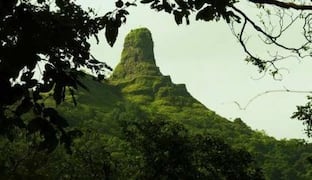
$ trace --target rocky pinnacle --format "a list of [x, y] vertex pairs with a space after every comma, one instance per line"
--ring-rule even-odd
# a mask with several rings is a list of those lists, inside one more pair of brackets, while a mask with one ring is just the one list
[[146, 28], [135, 29], [130, 32], [126, 37], [124, 43], [124, 47], [121, 56], [120, 62], [115, 69], [113, 74], [111, 78], [113, 80], [134, 78], [138, 76], [156, 76], [161, 75], [159, 69], [156, 65], [154, 56], [153, 45], [154, 47], [151, 32]]

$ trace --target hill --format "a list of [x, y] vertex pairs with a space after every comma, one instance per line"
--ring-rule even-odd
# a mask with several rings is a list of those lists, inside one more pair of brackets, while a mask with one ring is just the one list
[[[255, 164], [262, 168], [266, 179], [312, 179], [312, 166], [308, 161], [312, 155], [312, 145], [298, 139], [284, 140], [277, 140], [261, 131], [254, 131], [239, 118], [232, 121], [225, 119], [203, 105], [188, 92], [184, 84], [174, 84], [169, 76], [163, 76], [156, 64], [153, 49], [153, 42], [151, 33], [146, 27], [130, 31], [125, 40], [120, 62], [109, 79], [101, 82], [94, 80], [92, 76], [87, 75], [80, 80], [89, 90], [79, 89], [76, 93], [76, 99], [79, 105], [75, 106], [69, 95], [66, 101], [56, 108], [67, 119], [72, 127], [77, 127], [89, 136], [83, 137], [93, 141], [78, 140], [79, 147], [73, 153], [80, 155], [73, 160], [59, 150], [54, 155], [48, 167], [57, 164], [64, 168], [66, 163], [57, 159], [64, 159], [71, 164], [65, 168], [70, 174], [71, 166], [78, 166], [83, 173], [85, 169], [79, 163], [84, 164], [87, 160], [83, 158], [87, 153], [94, 162], [106, 165], [110, 158], [99, 162], [99, 157], [107, 157], [102, 154], [111, 153], [111, 158], [122, 160], [120, 167], [126, 169], [129, 174], [124, 176], [124, 180], [136, 175], [135, 167], [124, 167], [123, 164], [130, 164], [142, 157], [137, 154], [138, 152], [129, 147], [124, 139], [128, 139], [133, 145], [134, 138], [140, 142], [155, 131], [169, 133], [160, 142], [166, 141], [171, 137], [175, 142], [178, 137], [185, 137], [180, 132], [188, 132], [196, 138], [196, 134], [209, 135], [223, 141], [232, 147], [222, 145], [223, 149], [215, 151], [222, 155], [232, 152], [231, 148], [248, 150], [255, 159]], [[223, 172], [222, 168], [227, 167], [226, 163], [232, 164], [228, 158], [217, 171]], [[187, 142], [192, 143], [198, 140], [192, 136]], [[90, 155], [91, 150], [98, 153], [94, 157]], [[144, 132], [148, 134], [135, 135], [132, 133]], [[53, 102], [49, 99], [47, 103], [54, 107]], [[167, 125], [163, 130], [159, 124]], [[45, 168], [44, 171], [57, 171]], [[149, 172], [158, 168], [152, 167]], [[152, 126], [159, 127], [156, 131]], [[225, 179], [231, 179], [229, 174]], [[143, 145], [137, 143], [138, 148]], [[150, 118], [152, 121], [143, 121]], [[241, 153], [232, 158], [237, 158]], [[212, 149], [216, 147], [210, 144]], [[107, 143], [102, 146], [103, 141]], [[200, 157], [204, 152], [199, 153]], [[216, 141], [217, 146], [220, 141]], [[12, 147], [17, 147], [16, 143]], [[236, 162], [234, 166], [240, 164]], [[176, 145], [173, 149], [180, 146]], [[142, 147], [141, 151], [146, 150]], [[101, 136], [95, 136], [94, 133]]]
[[83, 127], [96, 125], [98, 128], [102, 128], [103, 132], [114, 135], [118, 135], [118, 124], [113, 120], [112, 115], [115, 110], [133, 103], [143, 111], [162, 116], [169, 120], [178, 122], [184, 124], [192, 133], [208, 133], [223, 139], [228, 143], [236, 147], [245, 148], [255, 156], [259, 164], [263, 167], [267, 179], [312, 179], [311, 166], [306, 159], [311, 155], [312, 146], [301, 140], [296, 139], [286, 140], [277, 140], [261, 131], [254, 131], [240, 119], [236, 119], [232, 122], [220, 116], [206, 107], [190, 95], [184, 84], [174, 84], [171, 80], [170, 76], [163, 76], [158, 67], [154, 57], [152, 36], [148, 29], [142, 28], [130, 31], [125, 40], [120, 62], [115, 69], [111, 77], [105, 82], [101, 82], [92, 81], [90, 76], [83, 81], [89, 88], [91, 92], [80, 91], [78, 95], [78, 106], [72, 109], [69, 104], [65, 104], [59, 109], [70, 119], [75, 119], [75, 123], [82, 123]]

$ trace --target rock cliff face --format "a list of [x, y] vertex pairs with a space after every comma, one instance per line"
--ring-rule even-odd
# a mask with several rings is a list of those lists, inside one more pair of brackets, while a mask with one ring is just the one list
[[[90, 119], [94, 116], [103, 117], [98, 121], [91, 121], [103, 124], [98, 126], [110, 127], [100, 122], [109, 116], [113, 109], [118, 104], [125, 104], [129, 103], [137, 105], [145, 111], [151, 111], [154, 113], [165, 116], [169, 120], [178, 121], [192, 128], [199, 129], [203, 129], [207, 127], [212, 127], [220, 122], [225, 123], [230, 123], [225, 119], [218, 116], [212, 111], [208, 109], [193, 97], [187, 90], [185, 84], [174, 84], [169, 76], [162, 75], [155, 62], [151, 32], [147, 28], [134, 29], [126, 36], [120, 62], [115, 69], [111, 77], [106, 82], [96, 82], [91, 80], [92, 78], [88, 76], [81, 81], [91, 90], [89, 91], [79, 90], [77, 97], [78, 105], [74, 110], [70, 109], [70, 104], [63, 103], [62, 110], [65, 110], [68, 118], [72, 119], [76, 122], [84, 122], [83, 119]], [[84, 116], [76, 116], [75, 113], [80, 114], [85, 111]], [[106, 123], [112, 126], [111, 122]]]
[[204, 107], [188, 93], [184, 84], [174, 84], [171, 80], [170, 76], [163, 76], [160, 71], [155, 62], [153, 47], [154, 46], [151, 33], [147, 28], [140, 28], [131, 31], [126, 37], [124, 43], [124, 49], [123, 49], [120, 62], [115, 69], [111, 77], [111, 83], [119, 87], [125, 98], [137, 103], [144, 105], [155, 105], [155, 107], [162, 107], [163, 110], [166, 106], [168, 111], [170, 108], [173, 112], [178, 111], [175, 107], [190, 106]]
[[114, 80], [120, 79], [127, 80], [140, 76], [145, 76], [143, 75], [152, 76], [160, 76], [161, 74], [158, 67], [156, 66], [153, 49], [153, 42], [152, 37], [150, 31], [146, 28], [136, 29], [131, 31], [126, 37], [124, 43], [124, 47], [121, 55], [121, 59], [119, 64], [115, 69], [111, 79]]

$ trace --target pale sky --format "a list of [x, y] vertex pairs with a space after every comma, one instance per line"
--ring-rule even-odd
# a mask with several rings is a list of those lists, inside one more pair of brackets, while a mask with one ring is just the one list
[[[115, 67], [119, 61], [123, 43], [126, 34], [132, 29], [142, 27], [146, 27], [152, 32], [156, 62], [161, 71], [164, 75], [170, 75], [174, 83], [178, 84], [181, 83], [186, 84], [187, 89], [193, 96], [207, 107], [218, 114], [231, 120], [238, 117], [242, 118], [243, 121], [254, 129], [263, 130], [269, 135], [278, 138], [307, 138], [303, 131], [304, 126], [299, 121], [289, 118], [296, 109], [296, 105], [306, 104], [306, 94], [282, 93], [275, 93], [267, 94], [258, 98], [250, 104], [246, 110], [240, 110], [232, 101], [237, 101], [243, 106], [254, 96], [265, 91], [283, 89], [284, 86], [292, 90], [312, 90], [312, 84], [306, 82], [311, 82], [312, 78], [312, 64], [311, 60], [307, 59], [301, 62], [294, 60], [288, 60], [282, 66], [288, 68], [289, 72], [285, 71], [283, 81], [275, 81], [271, 76], [267, 75], [263, 78], [255, 81], [254, 79], [261, 76], [253, 65], [248, 64], [244, 61], [245, 55], [242, 48], [232, 34], [228, 25], [224, 21], [214, 22], [196, 22], [191, 20], [191, 25], [188, 26], [184, 25], [177, 26], [174, 21], [173, 16], [162, 13], [157, 13], [149, 9], [148, 6], [131, 7], [127, 22], [122, 26], [116, 43], [113, 48], [109, 47], [104, 37], [104, 32], [101, 32], [99, 45], [92, 43], [92, 54], [97, 58], [107, 63], [112, 67]], [[85, 5], [93, 7], [101, 15], [109, 10], [113, 8], [114, 1], [108, 2], [104, 0], [79, 0]], [[256, 46], [262, 50], [261, 45]]]

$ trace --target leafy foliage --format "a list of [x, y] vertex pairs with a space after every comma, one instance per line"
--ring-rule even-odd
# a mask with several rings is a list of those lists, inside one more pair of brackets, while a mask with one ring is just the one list
[[307, 101], [306, 105], [301, 106], [297, 106], [297, 111], [293, 113], [292, 119], [293, 118], [297, 118], [299, 120], [303, 121], [303, 124], [306, 125], [306, 129], [305, 130], [309, 138], [310, 136], [311, 138], [312, 126], [312, 101], [311, 103], [312, 97], [310, 96], [308, 96], [308, 103]]
[[100, 132], [98, 127], [88, 128], [82, 128], [83, 134], [81, 138], [74, 140], [71, 154], [66, 153], [65, 149], [59, 146], [52, 153], [48, 154], [41, 151], [35, 151], [28, 145], [38, 143], [39, 136], [33, 135], [34, 139], [25, 140], [25, 134], [21, 131], [19, 137], [13, 143], [3, 138], [0, 144], [0, 149], [1, 153], [0, 160], [2, 162], [1, 173], [1, 178], [35, 178], [70, 179], [74, 178], [93, 179], [175, 179], [179, 178], [198, 179], [205, 179], [209, 178], [218, 179], [239, 179], [243, 178], [254, 179], [264, 179], [260, 169], [256, 167], [252, 158], [246, 151], [234, 149], [222, 141], [211, 136], [198, 134], [194, 136], [181, 124], [164, 120], [159, 117], [151, 116], [143, 112], [136, 106], [130, 104], [115, 111], [114, 118], [120, 123], [121, 127], [118, 136], [112, 137]]
[[[200, 104], [186, 103], [179, 105], [171, 100], [164, 100], [166, 106], [158, 102], [149, 105], [139, 103], [120, 91], [117, 85], [111, 85], [106, 82], [93, 81], [91, 76], [87, 76], [80, 80], [88, 87], [89, 91], [81, 89], [77, 92], [77, 99], [78, 103], [76, 107], [69, 101], [58, 106], [57, 110], [68, 120], [72, 127], [78, 127], [83, 133], [82, 138], [75, 139], [71, 148], [72, 155], [67, 154], [65, 149], [59, 146], [47, 156], [29, 145], [30, 140], [25, 143], [26, 138], [22, 136], [10, 142], [4, 138], [1, 139], [1, 157], [6, 166], [3, 170], [11, 176], [20, 174], [25, 177], [28, 172], [34, 172], [32, 178], [46, 176], [59, 178], [90, 177], [94, 174], [103, 175], [102, 166], [105, 162], [110, 166], [110, 178], [123, 179], [155, 176], [155, 171], [147, 171], [153, 167], [163, 163], [160, 159], [165, 161], [173, 167], [171, 172], [168, 164], [159, 170], [164, 176], [173, 175], [180, 171], [178, 167], [193, 167], [182, 173], [191, 177], [191, 172], [196, 173], [200, 177], [226, 177], [231, 176], [240, 177], [244, 174], [257, 174], [261, 172], [256, 168], [260, 166], [266, 179], [287, 179], [287, 177], [294, 177], [294, 179], [311, 179], [311, 166], [307, 160], [311, 156], [312, 146], [301, 140], [286, 140], [278, 141], [262, 132], [254, 131], [240, 119], [230, 122], [207, 109]], [[159, 79], [150, 78], [137, 87], [148, 86]], [[159, 97], [158, 101], [166, 98], [170, 99], [178, 95], [177, 93], [169, 93]], [[174, 90], [174, 86], [168, 82], [159, 84], [161, 90], [163, 86]], [[11, 172], [17, 162], [19, 171]], [[35, 144], [38, 148], [41, 141], [40, 137]], [[181, 156], [175, 151], [181, 151], [181, 155], [192, 155], [190, 156]], [[37, 165], [26, 165], [30, 162], [37, 163]], [[175, 159], [183, 164], [174, 164]], [[171, 156], [164, 156], [167, 152], [171, 152]], [[53, 101], [48, 99], [47, 106]], [[84, 159], [91, 155], [91, 160]], [[118, 104], [117, 108], [111, 104]], [[38, 132], [33, 135], [40, 135]]]
[[228, 145], [223, 142], [208, 135], [199, 135], [191, 136], [183, 125], [159, 119], [156, 120], [137, 122], [130, 121], [125, 128], [125, 136], [134, 148], [143, 154], [143, 171], [141, 176], [145, 179], [178, 179], [182, 177], [189, 179], [263, 179], [263, 175], [260, 169], [253, 166], [253, 160], [248, 152], [241, 150], [237, 150], [233, 149]]
[[162, 1], [154, 0], [142, 0], [141, 3], [146, 4], [150, 4], [151, 8], [160, 11], [164, 11], [168, 13], [173, 13], [175, 21], [178, 25], [183, 23], [183, 18], [185, 18], [187, 24], [190, 24], [189, 15], [190, 17], [191, 12], [196, 12], [196, 20], [210, 21], [214, 20], [218, 21], [221, 17], [226, 20], [227, 24], [234, 20], [239, 22], [240, 18], [236, 15], [230, 10], [227, 9], [237, 1], [229, 0], [210, 1], [200, 0], [190, 0], [192, 1], [176, 0], [174, 4], [167, 0]]
[[[160, 77], [139, 76], [137, 81], [132, 81], [126, 84], [122, 80], [119, 84], [109, 85], [108, 82], [104, 83], [93, 82], [91, 77], [82, 81], [90, 87], [90, 93], [79, 93], [77, 98], [80, 103], [74, 108], [69, 108], [67, 104], [62, 104], [59, 109], [66, 118], [71, 119], [72, 125], [79, 125], [79, 127], [92, 127], [115, 139], [128, 139], [125, 144], [119, 141], [114, 143], [110, 141], [113, 145], [112, 152], [114, 156], [125, 160], [119, 163], [125, 165], [129, 163], [133, 166], [127, 167], [121, 166], [123, 177], [128, 177], [139, 172], [143, 177], [142, 173], [155, 172], [153, 171], [143, 171], [144, 167], [148, 170], [152, 165], [148, 164], [141, 152], [149, 151], [149, 162], [155, 157], [160, 154], [158, 150], [164, 152], [169, 151], [170, 144], [176, 141], [183, 142], [188, 142], [181, 149], [191, 146], [197, 147], [198, 153], [195, 157], [206, 154], [208, 155], [201, 159], [204, 160], [218, 151], [222, 152], [216, 162], [232, 161], [226, 158], [222, 159], [223, 154], [230, 158], [230, 155], [220, 149], [228, 147], [235, 150], [229, 152], [235, 152], [239, 149], [247, 150], [255, 161], [256, 167], [262, 167], [264, 175], [266, 179], [289, 179], [286, 177], [294, 177], [294, 179], [311, 179], [311, 165], [308, 160], [311, 155], [312, 145], [302, 140], [278, 140], [269, 136], [262, 131], [254, 131], [240, 119], [236, 119], [231, 122], [219, 116], [205, 107], [188, 95], [177, 93], [176, 87], [172, 83], [167, 81], [160, 83]], [[210, 145], [211, 152], [204, 148], [200, 151], [200, 143], [203, 147], [204, 139], [212, 140], [228, 145], [217, 146], [214, 151]], [[148, 91], [141, 91], [142, 88], [151, 87], [155, 82], [160, 89], [167, 89], [168, 93], [163, 94], [160, 96], [155, 95], [152, 90]], [[138, 100], [139, 94], [152, 100], [149, 102]], [[181, 105], [178, 103], [179, 95], [184, 98]], [[182, 133], [168, 133], [180, 128]], [[131, 86], [131, 92], [122, 91], [123, 88], [127, 89]], [[103, 101], [94, 101], [94, 97], [99, 97]], [[141, 86], [132, 86], [133, 84], [139, 82]], [[118, 104], [116, 108], [110, 104]], [[212, 167], [220, 167], [212, 163]], [[120, 128], [126, 129], [121, 133]], [[165, 141], [170, 138], [173, 142]], [[170, 173], [169, 171], [163, 170], [162, 172]], [[229, 172], [223, 171], [223, 175]], [[137, 158], [132, 159], [132, 155]], [[122, 147], [126, 149], [117, 149]], [[237, 153], [235, 156], [240, 157]], [[139, 88], [138, 92], [135, 88]]]
[[[96, 18], [91, 10], [85, 11], [73, 1], [61, 0], [14, 0], [0, 0], [0, 133], [9, 139], [1, 138], [1, 179], [17, 179], [21, 178], [38, 179], [52, 177], [68, 179], [75, 178], [98, 178], [127, 177], [132, 174], [136, 178], [176, 178], [180, 175], [194, 179], [208, 178], [239, 179], [262, 178], [262, 172], [255, 166], [252, 156], [248, 152], [234, 148], [222, 141], [202, 132], [210, 132], [223, 138], [230, 137], [232, 132], [221, 131], [233, 126], [242, 131], [242, 138], [224, 139], [236, 146], [241, 146], [242, 139], [250, 141], [245, 145], [254, 152], [264, 152], [270, 157], [279, 157], [283, 160], [276, 163], [289, 165], [300, 154], [300, 162], [296, 163], [296, 167], [305, 169], [303, 161], [310, 158], [310, 154], [303, 154], [301, 148], [294, 156], [287, 158], [280, 155], [283, 149], [278, 147], [271, 152], [267, 148], [275, 141], [260, 133], [253, 133], [240, 123], [231, 124], [210, 111], [200, 112], [205, 108], [195, 100], [184, 96], [188, 94], [184, 86], [172, 85], [170, 78], [150, 77], [160, 80], [142, 91], [137, 88], [143, 85], [128, 87], [134, 81], [145, 84], [144, 78], [135, 76], [123, 81], [117, 78], [112, 89], [120, 90], [119, 94], [115, 94], [110, 100], [135, 101], [146, 112], [155, 110], [170, 120], [140, 118], [139, 114], [134, 115], [138, 121], [130, 121], [123, 125], [123, 133], [129, 136], [122, 138], [121, 132], [115, 130], [115, 141], [105, 144], [106, 139], [91, 136], [88, 131], [83, 132], [86, 139], [73, 139], [83, 134], [79, 131], [69, 129], [67, 121], [53, 108], [47, 105], [46, 100], [53, 100], [60, 108], [69, 94], [72, 98], [73, 105], [77, 105], [75, 93], [79, 89], [89, 89], [80, 81], [84, 74], [78, 69], [87, 68], [97, 74], [99, 81], [104, 79], [103, 71], [111, 68], [93, 57], [90, 53], [90, 45], [87, 39], [93, 36], [98, 40], [97, 34], [104, 29], [107, 42], [111, 47], [115, 43], [119, 27], [126, 22], [127, 8], [137, 4], [120, 0], [115, 3], [116, 9]], [[210, 21], [223, 19], [228, 23], [241, 21], [237, 14], [245, 18], [242, 34], [247, 21], [257, 30], [273, 40], [275, 39], [264, 32], [233, 5], [237, 2], [232, 0], [212, 1], [191, 1], [177, 0], [173, 3], [155, 0], [142, 0], [141, 3], [150, 5], [152, 9], [172, 13], [177, 24], [182, 24], [184, 18], [188, 25], [191, 12], [196, 12], [196, 20]], [[309, 172], [304, 175], [293, 173], [293, 169], [280, 170], [269, 162], [262, 162], [266, 170], [266, 176], [276, 178], [290, 175], [297, 178], [310, 177]], [[103, 125], [103, 113], [88, 106], [81, 106], [86, 110], [94, 112], [99, 116], [85, 122], [100, 132]], [[266, 62], [249, 54], [251, 63], [256, 61], [256, 65], [265, 69]], [[299, 108], [300, 113], [293, 116], [306, 121], [308, 116], [304, 114], [309, 107]], [[150, 67], [156, 73], [150, 76], [160, 75], [158, 69], [150, 65], [137, 66], [148, 72]], [[34, 77], [35, 67], [44, 67], [39, 80]], [[304, 142], [296, 142], [285, 147], [301, 146]], [[148, 52], [146, 57], [153, 61], [153, 53]], [[189, 116], [197, 113], [201, 115], [192, 120]], [[79, 119], [83, 111], [71, 117]], [[149, 99], [144, 109], [140, 103]], [[65, 150], [58, 146], [59, 142], [64, 144]], [[180, 119], [186, 126], [175, 122]], [[194, 136], [189, 131], [198, 131]], [[299, 53], [300, 49], [289, 49]], [[267, 159], [259, 155], [258, 160]], [[206, 123], [213, 118], [213, 124]], [[129, 119], [129, 114], [123, 116]], [[110, 123], [117, 129], [116, 124]], [[156, 91], [157, 95], [151, 97]], [[137, 93], [136, 98], [132, 93]]]
[[[49, 93], [53, 98], [58, 106], [65, 100], [66, 91], [69, 92], [74, 104], [77, 104], [74, 94], [78, 87], [87, 88], [78, 79], [84, 74], [78, 69], [87, 68], [97, 74], [99, 81], [104, 78], [103, 71], [112, 69], [107, 65], [95, 59], [90, 53], [90, 45], [87, 40], [92, 36], [98, 39], [97, 34], [106, 27], [106, 38], [111, 46], [114, 44], [118, 32], [118, 28], [125, 20], [125, 16], [129, 13], [120, 7], [116, 11], [108, 13], [101, 17], [95, 17], [92, 10], [86, 11], [74, 2], [65, 0], [44, 0], [32, 1], [28, 0], [16, 1], [0, 0], [0, 6], [1, 10], [0, 17], [0, 111], [0, 133], [12, 137], [10, 132], [13, 127], [26, 128], [31, 133], [39, 131], [43, 137], [42, 148], [52, 151], [59, 142], [64, 143], [72, 142], [64, 137], [71, 137], [66, 133], [67, 122], [55, 110], [50, 107], [45, 107], [44, 100], [41, 93]], [[35, 115], [34, 119], [27, 121], [21, 117], [32, 110]], [[34, 72], [36, 68], [41, 72], [41, 80], [34, 76]], [[134, 5], [127, 3], [125, 6]]]
[[[83, 74], [78, 69], [87, 68], [96, 73], [99, 80], [104, 80], [104, 70], [112, 70], [109, 66], [90, 55], [90, 45], [87, 39], [94, 37], [99, 41], [97, 34], [104, 29], [106, 39], [109, 45], [113, 46], [116, 40], [119, 28], [126, 20], [129, 13], [126, 8], [136, 5], [135, 1], [131, 2], [120, 0], [115, 1], [115, 9], [101, 16], [96, 16], [92, 9], [84, 10], [73, 1], [59, 0], [17, 0], [13, 1], [1, 0], [0, 5], [0, 76], [0, 133], [12, 138], [11, 127], [26, 128], [28, 123], [21, 117], [31, 110], [37, 115], [31, 123], [37, 125], [36, 131], [48, 131], [55, 135], [48, 135], [53, 142], [48, 150], [53, 150], [55, 143], [59, 143], [56, 133], [66, 136], [66, 123], [59, 123], [47, 116], [42, 115], [46, 110], [42, 93], [50, 93], [58, 106], [63, 102], [68, 91], [76, 105], [75, 92], [78, 88], [87, 88], [78, 80]], [[201, 0], [177, 0], [173, 1], [163, 0], [141, 0], [141, 4], [149, 4], [152, 9], [165, 12], [173, 15], [177, 24], [181, 24], [185, 18], [187, 24], [191, 23], [189, 17], [193, 12], [196, 16], [196, 20], [210, 21], [224, 19], [227, 23], [240, 22], [242, 18], [245, 20], [241, 32], [238, 36], [244, 49], [249, 56], [248, 60], [259, 67], [264, 72], [271, 66], [275, 67], [274, 61], [264, 61], [252, 55], [247, 49], [241, 38], [247, 23], [251, 23], [254, 29], [267, 37], [277, 46], [300, 54], [301, 49], [307, 50], [308, 43], [298, 49], [288, 48], [278, 43], [274, 37], [263, 30], [244, 14], [244, 12], [234, 6], [239, 1], [231, 0], [205, 1]], [[253, 3], [271, 4], [282, 8], [309, 9], [309, 6], [302, 6], [275, 1], [271, 2], [263, 1], [249, 1]], [[34, 69], [43, 65], [41, 72], [41, 80], [34, 78]], [[306, 37], [308, 41], [307, 29], [310, 25], [306, 22], [304, 27]], [[271, 71], [274, 77], [278, 73], [278, 69]], [[47, 134], [42, 133], [43, 137], [48, 138]], [[153, 54], [149, 54], [152, 58]]]

